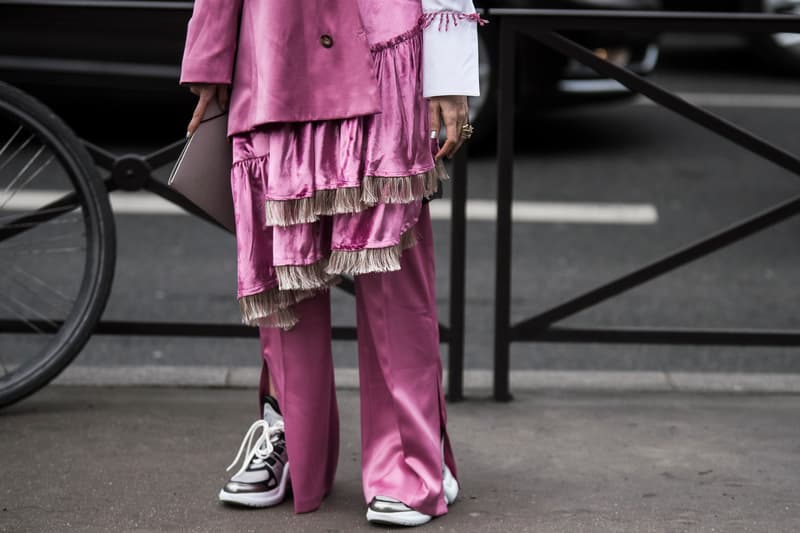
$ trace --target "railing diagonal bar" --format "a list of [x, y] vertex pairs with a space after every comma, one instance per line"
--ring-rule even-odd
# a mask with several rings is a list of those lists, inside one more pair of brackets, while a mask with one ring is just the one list
[[544, 32], [532, 31], [531, 36], [554, 49], [571, 57], [602, 74], [613, 78], [632, 90], [646, 96], [662, 106], [715, 133], [795, 174], [800, 176], [800, 158], [778, 147], [718, 115], [695, 105], [630, 71], [598, 57], [586, 48], [555, 32]]
[[771, 207], [743, 221], [736, 223], [721, 231], [671, 253], [636, 270], [525, 320], [512, 327], [512, 332], [537, 330], [545, 328], [552, 323], [572, 315], [677, 268], [795, 215], [800, 213], [800, 194], [791, 199]]
[[554, 326], [546, 329], [533, 331], [521, 330], [514, 335], [514, 340], [544, 342], [595, 343], [672, 345], [740, 346], [755, 346], [788, 347], [800, 345], [800, 332], [791, 330], [754, 329], [744, 328], [669, 328], [647, 327], [606, 327]]

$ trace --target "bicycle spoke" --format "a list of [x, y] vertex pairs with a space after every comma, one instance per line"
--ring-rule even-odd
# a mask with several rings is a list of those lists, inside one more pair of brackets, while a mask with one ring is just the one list
[[[43, 222], [36, 221], [20, 223], [0, 224], [0, 230], [8, 228], [29, 228], [37, 226], [42, 226], [45, 224], [70, 224], [83, 223], [82, 218], [76, 217], [68, 218], [63, 217], [54, 219]], [[47, 212], [47, 210], [43, 210], [40, 212]], [[1, 222], [4, 217], [0, 217]], [[55, 212], [55, 209], [50, 211]]]
[[[16, 130], [7, 141], [0, 150], [0, 157], [2, 156], [17, 136], [22, 132], [23, 128], [22, 126], [18, 126]], [[1, 165], [0, 168], [1, 169], [6, 165]]]
[[[22, 281], [17, 278], [12, 278], [13, 283], [20, 287], [25, 293], [34, 295], [30, 297], [20, 294], [20, 296], [24, 296], [26, 301], [28, 302], [28, 308], [32, 310], [36, 308], [41, 308], [43, 311], [36, 313], [43, 316], [43, 314], [48, 308], [55, 313], [51, 316], [59, 317], [64, 314], [60, 306], [56, 304], [54, 298], [49, 298], [45, 295], [41, 294], [29, 286], [25, 285]], [[37, 301], [41, 301], [45, 303], [44, 306], [36, 304]]]
[[[6, 160], [6, 161], [0, 164], [0, 171], [11, 162], [35, 137], [32, 134], [28, 139], [19, 146]], [[12, 141], [9, 141], [8, 145]]]
[[[65, 213], [73, 210], [77, 207], [81, 207], [78, 205], [65, 205], [63, 206], [57, 206], [49, 208], [41, 208], [37, 210], [29, 212], [32, 214], [46, 214], [55, 213], [61, 211]], [[5, 219], [17, 219], [22, 218], [26, 215], [17, 214], [12, 214], [0, 216], [0, 222]], [[0, 226], [0, 230], [7, 227], [14, 227], [11, 225], [7, 224]], [[50, 219], [53, 220], [58, 220], [56, 219]]]
[[[59, 297], [63, 300], [71, 303], [73, 299], [69, 297], [59, 290], [53, 286], [49, 285], [45, 281], [38, 277], [14, 265], [13, 267], [15, 271], [23, 275], [28, 277], [31, 281], [44, 288], [50, 290], [54, 294]], [[21, 284], [21, 282], [14, 278], [17, 282]], [[28, 285], [24, 287], [29, 288]]]
[[[61, 293], [55, 294], [62, 299], [60, 300], [49, 295], [37, 292], [31, 284], [27, 284], [17, 277], [11, 277], [12, 282], [18, 286], [27, 293], [33, 295], [33, 300], [29, 303], [33, 304], [36, 299], [41, 301], [54, 312], [53, 316], [60, 317], [65, 314], [65, 310], [58, 304], [64, 301], [69, 305], [72, 305], [72, 300]], [[43, 288], [51, 290], [53, 292], [51, 287], [45, 284]]]
[[13, 308], [7, 305], [0, 301], [0, 307], [3, 307], [8, 310], [34, 331], [38, 333], [44, 333], [44, 331], [39, 328], [34, 324], [27, 319]]
[[[9, 261], [0, 258], [0, 262], [10, 266], [10, 268], [20, 275], [28, 278], [33, 283], [51, 292], [51, 293], [65, 302], [72, 303], [74, 300], [55, 287], [50, 285], [45, 281], [37, 276], [13, 264]], [[18, 277], [9, 277], [17, 284], [29, 291], [41, 297], [41, 295], [32, 289], [29, 284], [25, 284]], [[43, 297], [42, 298], [49, 301], [47, 298]]]
[[58, 328], [57, 324], [46, 316], [36, 310], [18, 299], [12, 296], [7, 296], [7, 298], [20, 306], [25, 309], [36, 315], [43, 321], [54, 327], [56, 331]]
[[[11, 194], [0, 204], [0, 209], [2, 209], [17, 193], [23, 189], [48, 166], [55, 156], [51, 156], [34, 172]], [[18, 178], [25, 173], [42, 152], [46, 148], [42, 146], [34, 155], [6, 188], [4, 193], [8, 193], [9, 189]]]

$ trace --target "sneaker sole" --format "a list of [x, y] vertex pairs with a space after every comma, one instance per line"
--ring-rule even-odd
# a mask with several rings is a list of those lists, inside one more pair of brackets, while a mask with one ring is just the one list
[[[368, 507], [366, 518], [370, 522], [385, 525], [391, 525], [414, 526], [426, 523], [433, 518], [415, 511], [403, 511], [388, 513], [377, 512]], [[444, 498], [448, 506], [456, 500], [459, 490], [459, 484], [455, 479], [447, 466], [445, 466], [443, 485]]]
[[218, 496], [220, 501], [250, 507], [267, 507], [276, 505], [284, 499], [289, 478], [289, 472], [290, 464], [287, 463], [283, 471], [282, 478], [277, 488], [272, 491], [264, 493], [231, 493], [221, 489]]
[[417, 526], [426, 523], [431, 520], [431, 516], [425, 515], [415, 511], [402, 511], [386, 513], [375, 511], [370, 508], [367, 511], [366, 519], [370, 522], [385, 525]]

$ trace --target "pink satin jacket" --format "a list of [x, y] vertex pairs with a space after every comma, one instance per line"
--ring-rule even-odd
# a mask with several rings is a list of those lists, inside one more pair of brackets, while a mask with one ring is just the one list
[[[231, 93], [228, 135], [249, 129], [252, 125], [276, 121], [299, 121], [341, 118], [380, 112], [380, 101], [369, 48], [355, 1], [335, 0], [196, 0], [193, 14], [189, 23], [180, 83], [197, 82], [233, 84], [235, 88]], [[237, 27], [241, 18], [240, 26], [237, 51]]]
[[[371, 20], [384, 21], [390, 37], [414, 27], [418, 22], [431, 26], [431, 16], [444, 15], [444, 21], [463, 19], [480, 20], [470, 0], [195, 0], [193, 13], [188, 25], [179, 84], [204, 83], [231, 84], [228, 126], [229, 136], [268, 122], [335, 119], [379, 113], [381, 105], [370, 47], [359, 9], [381, 10]], [[477, 86], [477, 32], [467, 46], [457, 46], [476, 52], [460, 62], [469, 70], [450, 78], [465, 78], [469, 84]], [[426, 5], [443, 8], [420, 18]], [[464, 94], [477, 94], [473, 88]], [[466, 23], [461, 23], [462, 34]]]

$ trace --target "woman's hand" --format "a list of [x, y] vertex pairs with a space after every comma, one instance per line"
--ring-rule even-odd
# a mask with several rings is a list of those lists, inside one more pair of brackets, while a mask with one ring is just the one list
[[428, 99], [429, 110], [430, 132], [436, 131], [437, 136], [443, 121], [446, 129], [446, 141], [435, 156], [436, 161], [443, 156], [451, 158], [461, 146], [465, 140], [461, 135], [461, 127], [468, 122], [468, 105], [467, 96], [462, 95], [433, 96]]
[[204, 115], [209, 102], [216, 97], [220, 108], [224, 111], [228, 109], [229, 91], [228, 85], [220, 84], [193, 84], [189, 86], [191, 92], [199, 96], [198, 102], [194, 111], [190, 122], [187, 129], [187, 137], [193, 134], [199, 125]]

